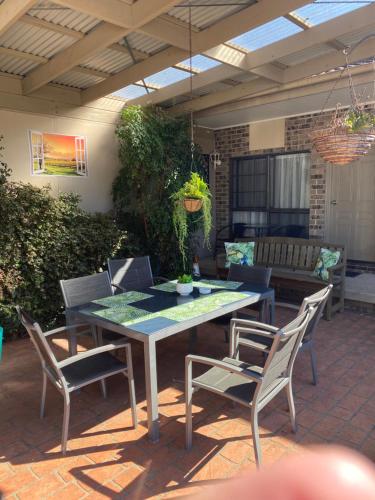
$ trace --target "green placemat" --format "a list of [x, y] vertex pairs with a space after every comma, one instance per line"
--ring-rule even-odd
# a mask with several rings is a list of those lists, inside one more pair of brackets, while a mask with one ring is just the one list
[[130, 291], [124, 293], [92, 301], [97, 304], [113, 308], [117, 308], [135, 302], [143, 300], [149, 298], [154, 297], [151, 295], [136, 291]]
[[150, 314], [148, 311], [131, 306], [125, 305], [121, 308], [112, 308], [104, 309], [93, 312], [96, 315], [109, 320], [116, 323], [124, 325], [133, 320], [141, 318]]
[[194, 286], [213, 288], [212, 289], [218, 288], [231, 290], [235, 290], [240, 287], [243, 283], [243, 282], [230, 281], [224, 280], [210, 280], [204, 279], [194, 283]]

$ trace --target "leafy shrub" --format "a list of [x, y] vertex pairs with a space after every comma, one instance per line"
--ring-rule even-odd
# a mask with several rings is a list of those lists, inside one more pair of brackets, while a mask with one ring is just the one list
[[[184, 269], [173, 226], [173, 201], [170, 197], [189, 179], [191, 172], [191, 153], [189, 129], [189, 123], [185, 117], [172, 117], [159, 108], [134, 106], [130, 106], [123, 109], [120, 123], [117, 129], [117, 135], [120, 145], [120, 158], [123, 166], [113, 185], [113, 195], [116, 218], [121, 227], [137, 236], [141, 249], [141, 253], [151, 255], [154, 271], [166, 275], [175, 275]], [[196, 151], [194, 162], [194, 169], [203, 174], [202, 156]]]
[[14, 308], [16, 304], [23, 306], [45, 327], [51, 327], [61, 316], [63, 302], [59, 286], [59, 280], [90, 274], [100, 270], [106, 260], [117, 252], [125, 241], [125, 233], [119, 230], [110, 216], [102, 214], [90, 214], [79, 208], [79, 196], [71, 193], [64, 193], [55, 198], [50, 195], [50, 187], [37, 188], [29, 184], [13, 182], [8, 179], [9, 170], [3, 162], [0, 166], [0, 218], [1, 222], [0, 241], [0, 324], [4, 326], [8, 335], [17, 333], [20, 329]]

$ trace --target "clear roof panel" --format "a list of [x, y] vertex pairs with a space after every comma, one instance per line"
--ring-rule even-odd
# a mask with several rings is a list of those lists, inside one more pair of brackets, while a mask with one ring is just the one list
[[281, 40], [301, 31], [303, 29], [284, 18], [280, 17], [247, 32], [229, 41], [249, 51], [255, 50]]
[[[203, 71], [217, 66], [221, 63], [219, 62], [204, 56], [200, 55], [197, 55], [192, 58], [192, 65], [194, 70], [194, 68], [201, 71]], [[190, 59], [187, 59], [183, 61], [180, 63], [185, 65], [190, 66]]]
[[154, 84], [159, 85], [162, 87], [169, 85], [189, 77], [189, 73], [171, 67], [154, 74], [149, 76], [150, 77], [145, 78], [146, 83]]
[[365, 2], [365, 0], [358, 1], [358, 2], [351, 0], [341, 0], [336, 3], [331, 0], [318, 0], [318, 2], [312, 3], [293, 11], [299, 16], [313, 25], [316, 25], [322, 23], [339, 16], [370, 4], [372, 1]]
[[145, 88], [140, 86], [134, 85], [130, 85], [128, 86], [123, 88], [111, 94], [111, 95], [121, 97], [125, 99], [131, 99], [139, 97], [145, 95], [147, 92]]

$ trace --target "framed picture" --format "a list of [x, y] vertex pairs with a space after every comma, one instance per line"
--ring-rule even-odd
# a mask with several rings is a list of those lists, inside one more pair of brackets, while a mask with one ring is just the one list
[[87, 142], [85, 136], [77, 136], [47, 133], [34, 130], [29, 130], [29, 138], [31, 162], [31, 174], [38, 176], [75, 176], [84, 177], [88, 175], [87, 160]]

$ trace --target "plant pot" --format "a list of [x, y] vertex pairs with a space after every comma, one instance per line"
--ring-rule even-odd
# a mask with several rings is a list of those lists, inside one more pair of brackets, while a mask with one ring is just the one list
[[183, 202], [185, 210], [188, 212], [195, 212], [199, 211], [202, 207], [202, 205], [203, 203], [201, 199], [189, 198], [185, 198]]
[[176, 287], [176, 291], [182, 296], [187, 296], [191, 294], [193, 290], [193, 284], [191, 283], [177, 283]]

